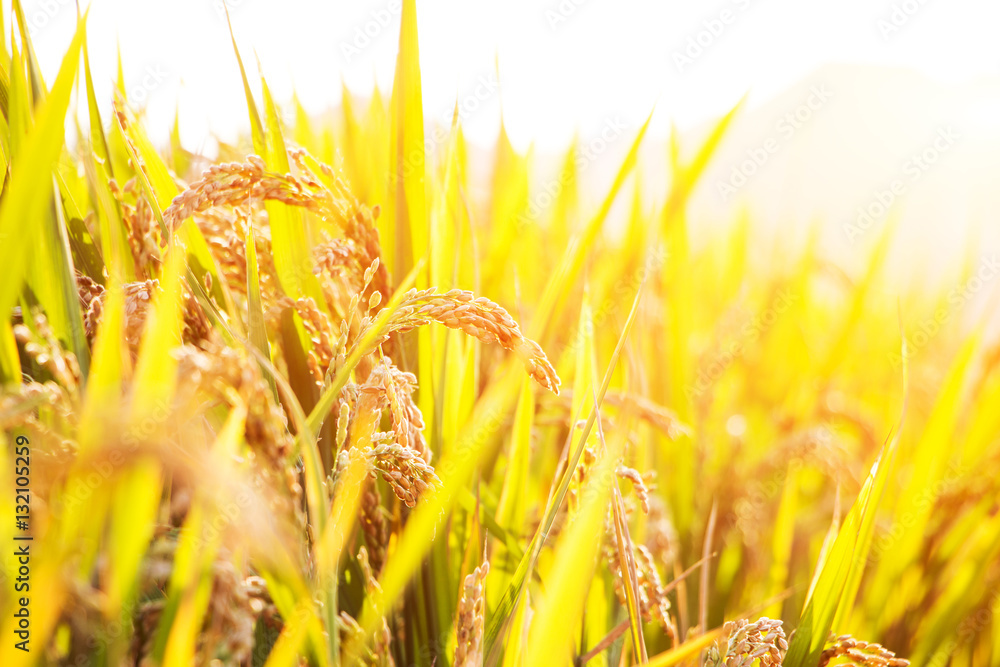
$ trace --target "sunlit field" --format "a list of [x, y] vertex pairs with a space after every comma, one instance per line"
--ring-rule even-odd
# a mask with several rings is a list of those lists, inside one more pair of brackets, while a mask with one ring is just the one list
[[[19, 1], [0, 27], [0, 155], [6, 173], [0, 198], [0, 424], [0, 665], [91, 665], [748, 666], [1000, 666], [1000, 345], [987, 326], [1000, 264], [970, 248], [930, 286], [903, 287], [888, 278], [889, 257], [908, 251], [893, 220], [861, 229], [863, 262], [840, 266], [825, 250], [818, 229], [803, 243], [767, 244], [758, 232], [773, 223], [735, 205], [696, 244], [688, 203], [699, 189], [719, 187], [703, 178], [744, 106], [738, 104], [699, 138], [651, 143], [645, 126], [618, 128], [622, 150], [599, 191], [583, 190], [581, 144], [567, 145], [557, 178], [541, 190], [529, 155], [515, 149], [502, 128], [485, 165], [473, 165], [457, 108], [450, 125], [423, 118], [415, 2], [404, 1], [393, 89], [361, 97], [346, 90], [335, 117], [315, 118], [293, 100], [275, 99], [237, 30], [221, 76], [241, 77], [251, 132], [210, 159], [185, 144], [175, 123], [168, 146], [151, 141], [141, 105], [130, 99], [119, 65], [111, 115], [96, 93], [88, 55], [85, 13], [56, 76], [43, 78]], [[667, 157], [667, 178], [651, 180], [638, 156], [652, 149]], [[983, 316], [968, 317], [962, 307], [974, 300], [987, 303]], [[489, 173], [486, 189], [472, 184], [473, 169]]]

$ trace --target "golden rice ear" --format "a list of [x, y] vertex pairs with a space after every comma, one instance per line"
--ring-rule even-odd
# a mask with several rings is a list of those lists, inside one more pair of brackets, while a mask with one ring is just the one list
[[751, 624], [744, 619], [728, 622], [724, 626], [723, 635], [716, 640], [706, 653], [705, 667], [725, 667], [731, 664], [753, 664], [758, 660], [761, 667], [780, 667], [787, 651], [788, 645], [782, 626], [782, 621], [762, 617]]
[[14, 337], [19, 344], [23, 345], [25, 353], [39, 365], [47, 370], [55, 381], [72, 396], [76, 396], [79, 390], [81, 378], [80, 368], [75, 355], [71, 352], [65, 350], [57, 339], [44, 314], [38, 312], [33, 314], [33, 327], [23, 324], [17, 324], [13, 326]]
[[317, 386], [322, 386], [327, 372], [336, 357], [336, 336], [333, 329], [333, 324], [329, 316], [318, 307], [315, 301], [310, 296], [294, 300], [294, 307], [300, 318], [312, 344], [308, 352], [308, 363]]
[[365, 448], [364, 455], [369, 459], [371, 467], [381, 475], [399, 499], [409, 507], [415, 507], [420, 496], [425, 493], [433, 486], [440, 486], [441, 483], [433, 467], [426, 463], [416, 451], [394, 443], [388, 444], [383, 443], [375, 446]]
[[380, 575], [386, 559], [389, 534], [389, 527], [378, 490], [373, 482], [369, 480], [365, 485], [365, 489], [361, 497], [359, 522], [365, 538], [365, 542], [370, 553], [370, 560], [371, 568], [376, 578]]
[[[671, 604], [668, 598], [669, 589], [664, 585], [657, 569], [655, 560], [649, 549], [643, 545], [631, 543], [636, 570], [636, 581], [638, 585], [639, 608], [644, 622], [657, 624], [672, 641], [677, 640], [677, 631], [670, 613]], [[613, 576], [613, 583], [616, 596], [623, 606], [627, 604], [625, 584], [620, 564], [624, 561], [620, 558], [618, 543], [613, 529], [609, 524], [606, 528], [606, 537], [603, 548], [603, 554]]]
[[836, 637], [831, 636], [827, 646], [821, 656], [818, 667], [824, 667], [832, 661], [838, 658], [846, 658], [850, 663], [859, 667], [908, 667], [909, 661], [901, 658], [897, 658], [895, 653], [876, 643], [871, 643], [858, 640], [849, 635], [843, 635]]
[[417, 379], [412, 373], [404, 372], [391, 363], [391, 359], [384, 357], [385, 363], [374, 366], [361, 390], [375, 392], [379, 394], [383, 407], [387, 407], [391, 418], [394, 440], [399, 446], [414, 450], [425, 462], [430, 463], [432, 456], [423, 434], [425, 427], [423, 416], [412, 395], [417, 387]]
[[454, 667], [480, 667], [483, 663], [483, 639], [485, 624], [485, 580], [489, 570], [489, 561], [484, 559], [484, 562], [465, 578], [459, 600], [455, 623], [456, 643]]
[[243, 162], [234, 162], [212, 165], [203, 173], [201, 178], [176, 196], [163, 214], [164, 224], [170, 230], [175, 230], [183, 221], [197, 213], [221, 206], [235, 207], [251, 202], [276, 201], [308, 210], [343, 228], [347, 227], [357, 207], [356, 201], [344, 198], [346, 188], [334, 193], [323, 185], [311, 179], [303, 179], [290, 174], [278, 174], [266, 171], [265, 165], [259, 157], [251, 155]]
[[[370, 561], [367, 549], [362, 545], [357, 555], [358, 563], [363, 575], [366, 595], [381, 599], [382, 590], [377, 578], [378, 571]], [[392, 664], [392, 658], [390, 652], [391, 635], [388, 624], [387, 618], [383, 616], [381, 628], [374, 635], [373, 656], [378, 664]]]
[[622, 479], [626, 479], [631, 482], [635, 493], [644, 514], [649, 514], [649, 490], [642, 475], [635, 469], [624, 466], [619, 466], [616, 471], [617, 476]]
[[[534, 341], [523, 336], [517, 324], [504, 308], [484, 297], [477, 297], [470, 291], [456, 289], [438, 294], [434, 288], [422, 290], [412, 289], [407, 293], [398, 309], [394, 312], [386, 326], [387, 332], [404, 333], [421, 326], [436, 322], [453, 329], [461, 331], [485, 343], [498, 345], [517, 354], [521, 359], [529, 375], [542, 386], [558, 395], [561, 382], [554, 368], [539, 345]], [[372, 326], [374, 319], [369, 317], [362, 328]]]

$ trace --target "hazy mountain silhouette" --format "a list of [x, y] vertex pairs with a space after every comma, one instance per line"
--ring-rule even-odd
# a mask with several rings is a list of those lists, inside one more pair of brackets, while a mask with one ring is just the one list
[[[744, 110], [736, 119], [691, 203], [692, 216], [713, 219], [732, 215], [733, 206], [747, 206], [760, 222], [800, 227], [813, 221], [822, 222], [826, 247], [850, 251], [875, 239], [887, 215], [876, 215], [884, 202], [898, 208], [900, 239], [912, 239], [918, 248], [953, 251], [965, 250], [970, 228], [983, 232], [983, 249], [998, 250], [996, 216], [1000, 203], [1000, 77], [957, 85], [937, 82], [908, 70], [857, 65], [826, 66], [766, 103]], [[685, 136], [684, 144], [694, 146], [707, 129], [699, 129]], [[822, 103], [815, 91], [829, 95]], [[859, 215], [859, 208], [866, 209], [869, 217]]]

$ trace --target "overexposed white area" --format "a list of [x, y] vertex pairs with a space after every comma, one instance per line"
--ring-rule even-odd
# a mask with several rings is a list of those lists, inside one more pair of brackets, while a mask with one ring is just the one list
[[[836, 3], [795, 0], [505, 0], [417, 0], [424, 109], [427, 122], [447, 124], [457, 102], [479, 176], [491, 165], [484, 152], [496, 139], [501, 115], [516, 150], [533, 149], [532, 207], [544, 209], [564, 150], [575, 136], [582, 137], [581, 195], [589, 205], [600, 201], [635, 133], [655, 106], [652, 125], [641, 156], [641, 178], [650, 207], [662, 202], [668, 177], [666, 140], [675, 124], [687, 155], [706, 135], [712, 123], [747, 94], [747, 101], [709, 166], [689, 206], [696, 244], [746, 210], [755, 221], [755, 234], [783, 241], [820, 225], [824, 252], [860, 268], [894, 215], [903, 241], [894, 261], [900, 280], [949, 280], [956, 260], [987, 261], [1000, 251], [1000, 41], [1000, 3], [995, 0], [842, 0]], [[216, 138], [229, 143], [249, 129], [244, 95], [224, 11], [228, 7], [237, 41], [252, 77], [259, 61], [277, 102], [287, 113], [294, 93], [312, 115], [338, 105], [343, 84], [360, 96], [392, 90], [402, 0], [320, 2], [243, 0], [91, 0], [88, 24], [90, 56], [99, 98], [109, 107], [120, 47], [130, 102], [146, 109], [146, 125], [154, 140], [165, 143], [177, 111], [185, 146], [212, 156]], [[25, 8], [37, 53], [51, 81], [76, 25], [76, 5], [68, 0], [25, 0]], [[609, 229], [626, 216], [624, 200], [613, 208]]]
[[[671, 120], [683, 129], [726, 110], [748, 91], [751, 103], [765, 101], [825, 63], [865, 63], [908, 67], [941, 81], [962, 81], [997, 72], [1000, 67], [1000, 4], [993, 0], [845, 0], [831, 4], [790, 0], [712, 0], [693, 2], [654, 0], [417, 0], [425, 110], [428, 116], [445, 119], [457, 100], [465, 103], [464, 125], [470, 138], [487, 144], [497, 133], [501, 97], [508, 131], [516, 147], [524, 149], [532, 142], [542, 150], [565, 146], [575, 131], [596, 131], [610, 118], [621, 116], [637, 127], [656, 103], [653, 136], [667, 136]], [[229, 141], [247, 126], [242, 90], [223, 11], [223, 0], [90, 0], [89, 29], [91, 58], [98, 90], [109, 100], [119, 43], [133, 100], [146, 104], [151, 135], [164, 139], [179, 106], [183, 140], [196, 148], [216, 136]], [[256, 53], [278, 102], [290, 100], [294, 89], [309, 112], [319, 112], [339, 102], [342, 80], [353, 90], [365, 94], [376, 84], [386, 93], [391, 87], [400, 16], [400, 0], [302, 1], [226, 0], [241, 50], [252, 70]], [[72, 0], [26, 0], [24, 5], [43, 70], [53, 76], [74, 28], [77, 7]], [[499, 60], [501, 92], [492, 85]]]

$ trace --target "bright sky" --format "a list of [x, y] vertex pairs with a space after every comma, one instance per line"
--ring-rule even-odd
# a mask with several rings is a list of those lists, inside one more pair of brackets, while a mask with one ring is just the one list
[[[798, 0], [704, 0], [699, 2], [622, 0], [434, 0], [417, 2], [425, 111], [430, 118], [447, 119], [457, 98], [462, 104], [467, 135], [485, 144], [496, 136], [501, 96], [507, 128], [516, 146], [523, 149], [533, 140], [542, 150], [565, 146], [575, 130], [593, 132], [618, 115], [635, 128], [657, 104], [653, 135], [666, 136], [671, 119], [683, 128], [727, 110], [748, 90], [752, 103], [764, 101], [824, 63], [871, 63], [908, 66], [939, 79], [962, 80], [1000, 73], [1000, 4], [994, 0], [851, 0], [821, 3]], [[164, 139], [179, 103], [183, 140], [193, 147], [211, 147], [211, 135], [230, 140], [247, 126], [244, 98], [220, 0], [92, 0], [89, 27], [91, 59], [98, 90], [109, 100], [119, 40], [132, 101], [146, 100], [150, 134]], [[386, 93], [390, 89], [398, 36], [400, 0], [333, 2], [227, 0], [241, 51], [252, 69], [255, 50], [278, 102], [290, 100], [294, 88], [307, 109], [315, 113], [339, 102], [342, 79], [354, 91], [367, 94], [375, 81]], [[25, 0], [25, 8], [43, 70], [52, 78], [74, 27], [76, 8], [72, 0]], [[499, 57], [501, 92], [497, 93], [493, 74]]]

